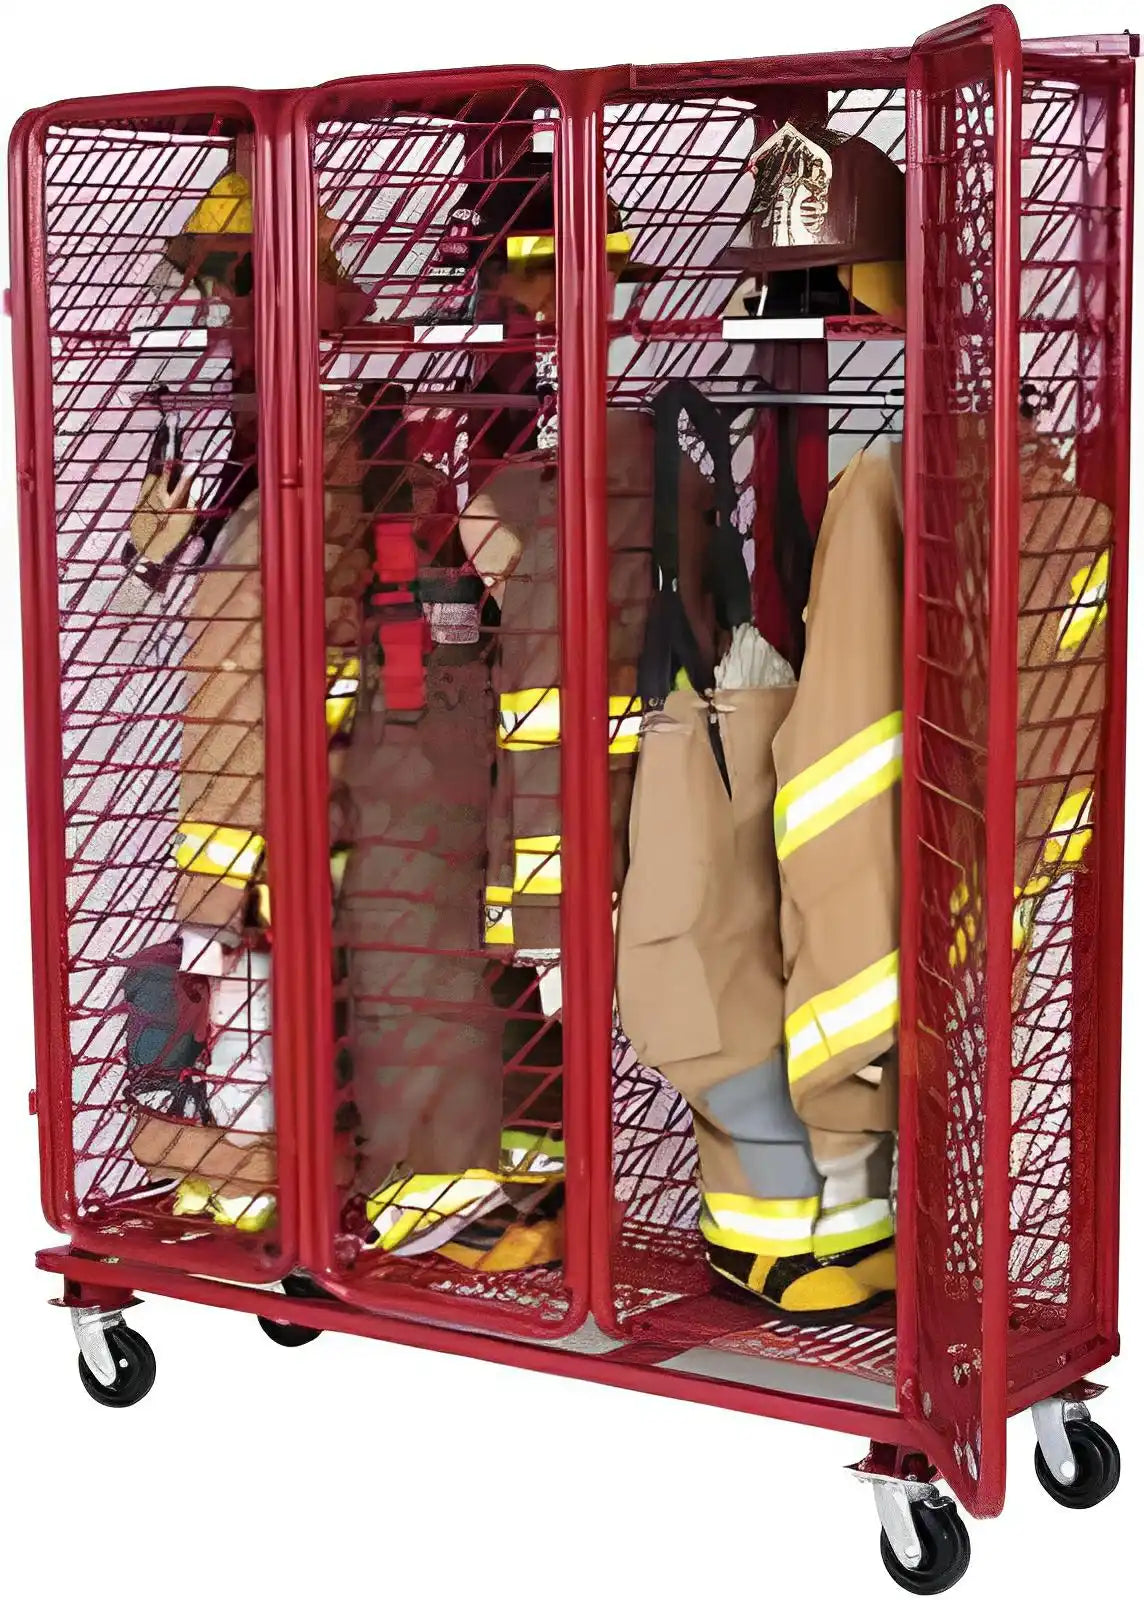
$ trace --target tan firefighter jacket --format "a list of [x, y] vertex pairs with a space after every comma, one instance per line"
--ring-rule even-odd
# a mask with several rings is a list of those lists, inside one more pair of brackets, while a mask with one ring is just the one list
[[[486, 900], [486, 941], [493, 946], [509, 946], [538, 958], [560, 950], [561, 855], [560, 750], [562, 664], [559, 619], [558, 473], [554, 453], [542, 452], [509, 462], [494, 472], [467, 508], [460, 527], [468, 556], [500, 601], [500, 648], [493, 672], [498, 714], [498, 756], [489, 843], [489, 878]], [[637, 412], [610, 408], [607, 414], [609, 716], [614, 887], [618, 892], [627, 868], [627, 828], [641, 709], [636, 693], [637, 669], [653, 592], [652, 535], [654, 435], [651, 418]], [[681, 480], [680, 533], [680, 590], [700, 647], [714, 658], [714, 624], [706, 595], [705, 564], [711, 493], [699, 470], [686, 461]]]
[[[902, 537], [899, 446], [882, 444], [856, 455], [831, 492], [816, 549], [807, 617], [807, 653], [793, 708], [773, 742], [778, 782], [774, 829], [782, 888], [782, 941], [786, 978], [786, 1041], [789, 1079], [795, 1106], [811, 1128], [842, 1133], [893, 1128], [896, 1069], [893, 1052], [898, 1015], [899, 807], [901, 764]], [[1109, 559], [1110, 512], [1069, 483], [1055, 448], [1030, 428], [1022, 436], [1018, 582], [1016, 808], [1013, 946], [1022, 953], [1038, 905], [1055, 879], [1081, 862], [1091, 835], [1092, 786], [1104, 697], [1104, 622]], [[950, 900], [949, 966], [961, 967], [979, 933], [980, 884], [959, 882]], [[984, 746], [988, 729], [971, 721], [985, 709], [974, 691], [965, 732]], [[968, 622], [974, 603], [965, 580], [958, 589]], [[1018, 960], [1015, 996], [1024, 982]], [[965, 439], [961, 456], [974, 459]]]
[[775, 784], [771, 741], [793, 702], [791, 687], [717, 690], [712, 698], [731, 787], [729, 794], [714, 758], [708, 732], [709, 702], [689, 689], [676, 691], [646, 721], [631, 808], [631, 868], [624, 886], [617, 932], [617, 998], [622, 1024], [640, 1061], [661, 1069], [692, 1107], [706, 1189], [740, 1195], [751, 1193], [734, 1141], [707, 1099], [710, 1089], [757, 1067], [780, 1050], [783, 1020], [783, 992], [778, 910], [779, 890], [771, 823]]
[[[248, 915], [251, 891], [262, 877], [264, 865], [264, 700], [259, 495], [256, 490], [229, 516], [189, 602], [188, 645], [182, 664], [190, 693], [184, 718], [180, 764], [179, 823], [175, 858], [179, 873], [178, 921], [221, 933], [237, 933]], [[325, 528], [327, 650], [327, 722], [331, 733], [340, 731], [351, 714], [360, 674], [356, 657], [362, 580], [370, 559], [360, 498], [361, 464], [356, 438], [357, 408], [342, 406], [328, 415], [325, 441], [327, 481]], [[331, 773], [335, 777], [343, 752], [331, 751]]]
[[1016, 850], [1014, 948], [1020, 955], [1016, 985], [1020, 986], [1023, 961], [1037, 906], [1055, 879], [1082, 861], [1091, 836], [1091, 811], [1106, 690], [1106, 619], [1111, 547], [1110, 508], [1078, 491], [1065, 477], [1060, 456], [1048, 441], [1030, 437], [1023, 446], [1021, 549], [1018, 576], [1018, 698]]
[[[1034, 924], [1052, 886], [1083, 863], [1092, 835], [1093, 792], [1105, 704], [1107, 595], [1111, 574], [1111, 512], [1107, 506], [1076, 489], [1053, 442], [1029, 425], [1021, 437], [1021, 503], [1017, 589], [1017, 782], [1012, 942], [1015, 956], [1013, 998], [1016, 1006], [1027, 989]], [[971, 869], [969, 882], [959, 881], [951, 898], [949, 964], [954, 971], [968, 963], [982, 909], [979, 875]], [[966, 705], [969, 736], [980, 742], [988, 736], [980, 692]], [[969, 472], [985, 459], [984, 438], [960, 441]]]
[[894, 1075], [889, 1062], [873, 1066], [894, 1042], [898, 1011], [899, 812], [902, 727], [902, 522], [899, 446], [882, 444], [856, 454], [831, 490], [816, 547], [806, 619], [806, 653], [793, 707], [773, 740], [778, 787], [773, 821], [782, 892], [781, 933], [786, 984], [785, 1031], [788, 1076], [795, 1107], [811, 1127], [845, 1133], [893, 1127]]

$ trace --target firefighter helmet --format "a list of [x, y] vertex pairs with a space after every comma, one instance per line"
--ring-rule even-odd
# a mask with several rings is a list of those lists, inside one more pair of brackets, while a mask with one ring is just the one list
[[238, 172], [227, 172], [217, 179], [208, 192], [198, 203], [183, 228], [184, 233], [194, 235], [250, 235], [253, 231], [253, 210], [248, 181]]
[[905, 180], [893, 158], [868, 140], [821, 127], [800, 127], [788, 120], [757, 148], [749, 160], [755, 184], [746, 218], [751, 242], [730, 247], [722, 263], [767, 276], [774, 301], [790, 292], [794, 274], [812, 274], [811, 285], [830, 269], [846, 300], [896, 321], [904, 308]]
[[[162, 260], [147, 282], [155, 294], [164, 294], [191, 278], [226, 285], [232, 294], [243, 298], [252, 292], [254, 279], [253, 258], [254, 208], [250, 184], [246, 177], [233, 170], [220, 175], [196, 205], [179, 233], [165, 240]], [[317, 271], [320, 326], [325, 330], [354, 324], [366, 318], [375, 302], [351, 283], [335, 252], [332, 241], [338, 225], [323, 207], [317, 209]]]
[[[487, 263], [522, 269], [551, 266], [555, 260], [556, 236], [551, 157], [541, 152], [527, 152], [492, 179], [470, 182], [447, 217], [444, 234], [437, 247], [434, 274], [445, 277], [462, 277], [475, 267]], [[632, 243], [617, 203], [607, 196], [606, 249], [609, 262], [624, 282], [646, 281], [659, 275], [657, 269], [631, 261]]]

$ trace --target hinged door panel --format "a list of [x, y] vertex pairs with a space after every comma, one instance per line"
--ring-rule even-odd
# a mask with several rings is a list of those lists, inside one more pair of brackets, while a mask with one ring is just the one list
[[313, 988], [313, 1178], [305, 1244], [307, 1265], [350, 1302], [476, 1327], [552, 1337], [582, 1321], [587, 1242], [586, 1191], [574, 1120], [579, 1025], [562, 1002], [577, 986], [561, 975], [577, 881], [566, 773], [576, 768], [578, 694], [562, 655], [568, 599], [564, 451], [580, 401], [556, 303], [567, 299], [562, 200], [567, 185], [566, 121], [551, 86], [525, 69], [507, 68], [336, 83], [299, 97], [294, 108], [300, 494], [295, 534], [305, 583], [297, 696], [304, 758], [299, 770], [311, 942], [295, 981]]
[[909, 250], [906, 459], [907, 532], [903, 829], [902, 1116], [900, 1258], [903, 1274], [900, 1381], [902, 1404], [922, 1420], [932, 1458], [968, 1509], [985, 1514], [999, 1510], [1004, 1493], [1008, 1219], [1009, 1046], [1014, 804], [1017, 337], [1020, 51], [1014, 20], [1005, 8], [993, 8], [920, 39], [912, 59], [908, 87]]
[[271, 1023], [267, 871], [282, 750], [274, 710], [281, 633], [277, 626], [273, 476], [273, 373], [263, 356], [272, 305], [271, 142], [256, 101], [233, 91], [196, 91], [56, 105], [23, 126], [13, 149], [22, 197], [14, 238], [18, 381], [28, 391], [30, 420], [21, 434], [22, 534], [39, 1095], [47, 1213], [84, 1248], [250, 1281], [278, 1279], [294, 1261], [296, 1140], [286, 1027]]

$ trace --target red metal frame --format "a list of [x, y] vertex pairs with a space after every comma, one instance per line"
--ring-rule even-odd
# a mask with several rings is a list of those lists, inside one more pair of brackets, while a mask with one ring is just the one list
[[1123, 992], [1123, 866], [1124, 862], [1128, 599], [1128, 543], [1129, 511], [1133, 247], [1134, 82], [1130, 63], [1113, 89], [1116, 129], [1116, 157], [1122, 209], [1121, 234], [1116, 288], [1118, 319], [1109, 398], [1113, 415], [1120, 421], [1115, 433], [1114, 493], [1120, 558], [1116, 563], [1118, 579], [1109, 594], [1109, 695], [1104, 732], [1104, 780], [1106, 792], [1102, 815], [1101, 876], [1105, 902], [1100, 926], [1099, 983], [1100, 1043], [1096, 1136], [1102, 1155], [1101, 1183], [1097, 1187], [1097, 1320], [1102, 1338], [1118, 1349], [1121, 1017]]
[[[976, 1515], [996, 1514], [1003, 1502], [1005, 1417], [1093, 1370], [1115, 1353], [1125, 687], [1128, 428], [1118, 427], [1113, 481], [1118, 576], [1108, 594], [1109, 682], [1102, 765], [1099, 1073], [1095, 1113], [1102, 1181], [1096, 1191], [1096, 1301], [1090, 1323], [1023, 1342], [1021, 1375], [1010, 1376], [1009, 1285], [1010, 1000], [1018, 486], [1016, 403], [997, 403], [993, 419], [988, 720], [992, 753], [984, 802], [988, 1069], [983, 1087], [982, 1239], [977, 1460], [971, 1473], [928, 1394], [934, 1354], [919, 1335], [918, 1231], [919, 1115], [917, 975], [913, 963], [921, 912], [919, 748], [921, 621], [907, 602], [901, 1028], [902, 1077], [897, 1335], [898, 1412], [833, 1403], [658, 1368], [660, 1320], [617, 1317], [614, 1264], [611, 883], [605, 852], [592, 846], [609, 829], [606, 630], [590, 625], [609, 584], [604, 462], [608, 319], [604, 250], [603, 110], [608, 99], [732, 93], [780, 84], [893, 89], [908, 79], [911, 146], [921, 150], [925, 60], [946, 59], [951, 82], [990, 53], [997, 160], [994, 194], [994, 393], [1016, 397], [1018, 381], [1019, 192], [1021, 47], [1010, 12], [994, 6], [901, 50], [560, 74], [534, 67], [361, 78], [285, 96], [204, 90], [69, 102], [23, 117], [10, 144], [11, 217], [38, 1101], [44, 1215], [73, 1242], [38, 1255], [39, 1267], [63, 1274], [93, 1301], [117, 1304], [133, 1288], [255, 1313], [277, 1307], [271, 1293], [220, 1278], [271, 1283], [301, 1264], [330, 1297], [291, 1301], [291, 1320], [866, 1435], [903, 1451], [923, 1448]], [[561, 630], [581, 647], [567, 653], [562, 717], [567, 1177], [566, 1311], [557, 1322], [511, 1306], [396, 1284], [347, 1281], [334, 1259], [330, 973], [312, 956], [312, 928], [329, 925], [331, 900], [326, 856], [326, 743], [322, 697], [322, 482], [315, 301], [315, 200], [309, 129], [331, 94], [359, 107], [521, 86], [540, 85], [558, 104], [560, 418]], [[54, 530], [53, 423], [42, 216], [43, 131], [58, 121], [160, 117], [223, 108], [236, 110], [254, 126], [261, 216], [254, 255], [260, 312], [257, 352], [263, 495], [268, 836], [296, 869], [275, 879], [275, 1071], [281, 1229], [277, 1254], [261, 1261], [223, 1236], [174, 1247], [137, 1236], [109, 1241], [75, 1214], [73, 1190], [58, 609]], [[1105, 85], [1115, 108], [1122, 233], [1115, 290], [1119, 310], [1107, 402], [1120, 418], [1128, 416], [1131, 272], [1131, 37], [1029, 44], [1026, 67], [1068, 56], [1068, 70]], [[561, 1339], [591, 1312], [603, 1328], [635, 1342], [604, 1357], [519, 1341]], [[916, 512], [925, 395], [907, 384], [906, 525]], [[926, 263], [916, 247], [908, 260], [911, 359], [921, 351]], [[911, 238], [917, 241], [924, 196], [918, 164], [909, 171]], [[906, 542], [906, 596], [917, 597], [919, 551]]]
[[[1004, 1496], [1005, 1421], [1007, 1409], [1009, 1075], [1011, 1024], [1010, 988], [1014, 815], [1016, 633], [1018, 290], [1020, 43], [1012, 15], [996, 6], [921, 38], [910, 62], [909, 108], [908, 227], [915, 244], [929, 218], [927, 189], [931, 79], [942, 88], [989, 78], [993, 109], [992, 334], [990, 488], [988, 762], [984, 799], [985, 985], [985, 1067], [977, 1135], [983, 1142], [978, 1171], [966, 1181], [979, 1184], [979, 1278], [980, 1326], [971, 1336], [968, 1316], [957, 1332], [931, 1329], [919, 1338], [920, 1167], [918, 999], [919, 925], [927, 874], [922, 855], [921, 788], [921, 721], [926, 714], [922, 568], [915, 538], [907, 538], [904, 666], [901, 1055], [899, 1258], [900, 1389], [934, 1458], [970, 1510], [986, 1515], [999, 1512]], [[927, 294], [932, 263], [928, 252], [916, 247], [909, 256], [905, 463], [906, 527], [922, 529], [923, 451], [931, 387]], [[978, 1338], [960, 1355], [969, 1400], [960, 1404], [950, 1390], [948, 1340]], [[936, 1245], [944, 1228], [945, 1199], [939, 1190], [926, 1208], [934, 1212], [930, 1241]], [[962, 1435], [967, 1408], [977, 1421], [976, 1437]], [[937, 1275], [943, 1268], [930, 1258], [926, 1270]], [[930, 1095], [950, 1092], [927, 1084]]]
[[[634, 1390], [877, 1439], [887, 1444], [917, 1447], [912, 1428], [896, 1413], [849, 1403], [835, 1403], [638, 1364], [627, 1364], [622, 1355], [591, 1356], [545, 1344], [513, 1341], [442, 1324], [395, 1317], [370, 1310], [356, 1310], [338, 1301], [290, 1298], [290, 1320], [302, 1326], [359, 1334], [390, 1342]], [[135, 1269], [56, 1247], [38, 1252], [37, 1265], [43, 1270], [60, 1274], [93, 1293], [105, 1285], [117, 1293], [127, 1282], [146, 1293], [273, 1317], [281, 1315], [282, 1297], [269, 1291], [203, 1279], [170, 1268], [150, 1267]]]
[[[580, 1327], [587, 1312], [589, 1169], [583, 1085], [587, 1077], [583, 990], [577, 967], [582, 958], [578, 829], [581, 815], [577, 784], [585, 705], [579, 676], [568, 668], [562, 708], [562, 780], [566, 1002], [564, 1008], [567, 1244], [561, 1278], [569, 1301], [563, 1315], [539, 1317], [529, 1309], [382, 1281], [348, 1281], [332, 1253], [335, 1228], [332, 1152], [327, 1131], [333, 1124], [330, 972], [307, 953], [305, 929], [331, 923], [330, 873], [319, 852], [304, 850], [305, 892], [290, 908], [298, 917], [300, 965], [278, 978], [308, 1003], [310, 1058], [313, 1062], [310, 1136], [304, 1154], [308, 1225], [304, 1245], [306, 1263], [330, 1293], [351, 1304], [486, 1332], [558, 1339]], [[322, 432], [314, 309], [316, 205], [309, 145], [310, 129], [335, 93], [339, 107], [358, 102], [365, 108], [534, 85], [550, 93], [562, 109], [557, 180], [560, 229], [578, 228], [582, 196], [572, 192], [567, 174], [583, 160], [567, 81], [543, 68], [505, 68], [345, 80], [291, 98], [293, 229], [283, 248], [297, 291], [291, 306], [290, 353], [300, 416], [287, 425], [297, 430], [299, 460], [320, 461]], [[320, 472], [302, 478], [293, 560], [302, 580], [295, 611], [300, 642], [288, 688], [303, 742], [302, 781], [292, 789], [293, 828], [298, 839], [324, 837], [327, 810], [326, 739], [320, 674], [311, 667], [323, 658], [323, 572], [319, 531], [324, 513]], [[560, 332], [564, 380], [560, 413], [564, 458], [575, 458], [580, 412], [566, 403], [569, 395], [589, 390], [577, 382], [577, 367], [587, 359], [576, 338], [565, 334], [581, 290], [581, 264], [572, 250], [559, 255]], [[587, 634], [585, 591], [575, 539], [561, 537], [561, 625], [567, 639]], [[574, 472], [560, 472], [560, 528], [577, 527], [582, 493]]]
[[[13, 235], [14, 303], [27, 308], [27, 348], [23, 373], [28, 380], [30, 427], [23, 438], [22, 482], [30, 479], [28, 512], [21, 519], [23, 593], [27, 671], [26, 733], [33, 947], [43, 953], [34, 971], [37, 1025], [37, 1095], [45, 1162], [45, 1213], [53, 1226], [70, 1234], [78, 1248], [105, 1249], [108, 1236], [87, 1226], [76, 1212], [73, 1188], [71, 1060], [67, 1016], [68, 973], [65, 883], [59, 618], [54, 528], [53, 418], [43, 210], [43, 140], [50, 126], [70, 122], [228, 113], [248, 119], [254, 132], [255, 180], [264, 197], [264, 219], [256, 229], [254, 257], [262, 307], [273, 301], [274, 257], [271, 97], [224, 89], [153, 93], [57, 103], [22, 120], [12, 136], [11, 162], [26, 158], [27, 188], [20, 191], [26, 235]], [[197, 1271], [275, 1282], [297, 1262], [298, 1195], [294, 1184], [299, 1118], [292, 1053], [299, 1047], [287, 1013], [279, 1039], [283, 1050], [276, 1071], [278, 1135], [282, 1172], [277, 1249], [260, 1257], [231, 1237], [202, 1238], [190, 1245]], [[276, 470], [277, 375], [274, 363], [275, 336], [268, 310], [262, 311], [256, 329], [259, 376], [259, 431], [268, 475]], [[283, 659], [289, 663], [289, 640], [269, 618], [264, 665], [268, 719], [275, 719]], [[290, 780], [285, 757], [273, 756], [266, 775], [267, 813], [276, 817]], [[273, 503], [264, 508], [267, 592], [276, 595], [281, 571], [274, 565], [277, 542]], [[169, 1246], [135, 1235], [129, 1246], [130, 1258], [155, 1264], [169, 1260]], [[21, 219], [22, 206], [13, 210], [13, 229]]]
[[59, 1232], [65, 1226], [56, 1201], [62, 1184], [57, 1165], [58, 1138], [52, 1096], [53, 986], [46, 980], [53, 967], [52, 946], [46, 942], [47, 873], [53, 852], [44, 830], [45, 816], [36, 803], [38, 752], [34, 743], [40, 723], [41, 682], [38, 643], [40, 612], [36, 530], [39, 499], [36, 490], [30, 316], [25, 261], [38, 246], [28, 212], [26, 185], [29, 137], [38, 115], [30, 111], [14, 127], [9, 148], [10, 233], [12, 270], [12, 331], [15, 380], [18, 386], [15, 407], [17, 480], [19, 509], [21, 599], [24, 619], [23, 654], [28, 810], [34, 1033], [36, 1052], [36, 1104], [44, 1109], [38, 1117], [41, 1203], [46, 1220]]

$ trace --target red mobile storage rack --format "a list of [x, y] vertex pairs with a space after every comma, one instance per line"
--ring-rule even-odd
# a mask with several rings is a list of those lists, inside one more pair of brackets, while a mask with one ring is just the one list
[[[281, 1343], [332, 1328], [855, 1432], [874, 1441], [860, 1470], [875, 1486], [887, 1568], [913, 1592], [939, 1592], [965, 1571], [969, 1540], [938, 1474], [975, 1516], [1002, 1509], [1007, 1417], [1033, 1409], [1041, 1482], [1064, 1504], [1094, 1504], [1116, 1485], [1117, 1447], [1087, 1415], [1091, 1374], [1117, 1352], [1117, 1245], [1134, 38], [1125, 35], [1021, 43], [1009, 11], [996, 6], [922, 38], [912, 49], [568, 73], [525, 67], [355, 79], [288, 95], [205, 89], [62, 103], [23, 117], [11, 142], [13, 285], [37, 1045], [36, 1092], [45, 1216], [71, 1242], [38, 1258], [66, 1281], [86, 1387], [106, 1404], [129, 1405], [151, 1386], [155, 1359], [122, 1315], [146, 1291], [254, 1312]], [[607, 705], [606, 405], [637, 409], [678, 376], [715, 392], [751, 380], [821, 400], [798, 408], [798, 481], [809, 517], [847, 455], [883, 432], [904, 432], [906, 542], [897, 1306], [847, 1326], [800, 1328], [713, 1294], [700, 1251], [690, 1112], [664, 1081], [637, 1061], [614, 1023]], [[367, 941], [338, 918], [331, 892], [324, 534], [356, 448], [384, 485], [396, 451], [389, 385], [436, 498], [417, 503], [447, 569], [459, 515], [489, 462], [530, 438], [556, 444], [561, 723], [562, 1008], [545, 1014], [533, 981], [506, 965], [464, 1015], [503, 1049], [504, 1120], [565, 1154], [565, 1237], [561, 1267], [490, 1273], [363, 1247], [364, 1188], [346, 1173], [356, 1023], [345, 972], [364, 948], [379, 957], [384, 997], [432, 1037], [437, 979], [489, 962], [478, 938], [450, 942], [433, 915]], [[242, 1013], [272, 1062], [273, 1128], [254, 1135], [238, 1212], [201, 1126], [144, 1108], [128, 1088], [127, 963], [175, 933], [180, 784], [199, 769], [237, 784], [273, 902], [273, 1026], [261, 968]], [[736, 274], [718, 259], [743, 217], [746, 162], [759, 137], [800, 109], [882, 145], [907, 171], [908, 328], [840, 317], [778, 343], [724, 322]], [[555, 151], [558, 303], [554, 319], [522, 329], [462, 316], [436, 249], [465, 182], [496, 183], [521, 140]], [[260, 494], [254, 546], [231, 565], [236, 696], [206, 717], [194, 693], [202, 576], [192, 564], [155, 579], [123, 564], [128, 531], [159, 414], [176, 417], [198, 481], [195, 538], [209, 546], [241, 485]], [[1111, 515], [1076, 558], [1102, 565], [1099, 642], [1066, 668], [1017, 668], [1020, 627], [1076, 608], [1075, 570], [1049, 599], [1022, 579], [1019, 430], [1028, 411], [1078, 487]], [[220, 319], [155, 292], [162, 253], [228, 172], [246, 180], [252, 290]], [[1016, 752], [1043, 796], [1086, 782], [1083, 836], [1014, 956], [1014, 859], [1053, 848], [1055, 820], [1023, 835]], [[482, 869], [473, 847], [369, 836], [355, 846], [377, 901], [425, 908], [417, 868], [437, 849], [467, 907]], [[732, 421], [741, 527], [765, 553], [773, 441], [767, 411], [745, 407]], [[605, 191], [655, 274], [611, 300], [603, 259]], [[180, 1182], [135, 1159], [143, 1117], [181, 1149]], [[1087, 721], [1056, 712], [1080, 671], [1097, 687]], [[1023, 693], [1028, 673], [1059, 673], [1051, 695]], [[211, 1094], [239, 1079], [207, 1065]], [[558, 369], [557, 401], [534, 379]]]

